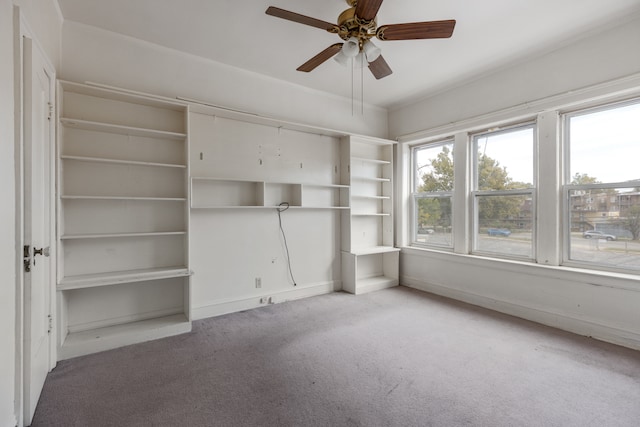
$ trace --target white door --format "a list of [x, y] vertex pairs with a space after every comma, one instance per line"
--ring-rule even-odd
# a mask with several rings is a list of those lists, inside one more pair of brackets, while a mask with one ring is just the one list
[[49, 253], [51, 244], [52, 218], [51, 200], [52, 190], [52, 170], [51, 163], [53, 126], [52, 107], [53, 100], [52, 87], [52, 77], [46, 66], [42, 55], [29, 38], [24, 37], [23, 93], [24, 105], [24, 163], [23, 167], [24, 179], [24, 305], [24, 425], [30, 424], [48, 372], [51, 366], [51, 346], [54, 341], [51, 329], [52, 271]]

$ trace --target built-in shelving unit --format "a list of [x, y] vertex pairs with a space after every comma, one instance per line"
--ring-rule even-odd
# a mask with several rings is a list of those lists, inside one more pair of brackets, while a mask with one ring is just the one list
[[343, 162], [342, 170], [343, 184], [350, 185], [350, 212], [343, 214], [342, 223], [342, 272], [343, 290], [357, 294], [399, 285], [399, 249], [394, 247], [393, 198], [393, 142], [379, 139], [349, 136], [342, 139], [341, 147]]
[[235, 180], [204, 177], [191, 177], [191, 209], [210, 209], [275, 208], [285, 200], [291, 208], [318, 209], [349, 209], [349, 185], [287, 183], [277, 182]]
[[188, 250], [189, 226], [187, 105], [178, 102], [69, 82], [59, 82], [58, 195], [58, 233], [59, 257], [57, 286], [58, 292], [58, 358], [63, 359], [191, 330], [189, 261]]

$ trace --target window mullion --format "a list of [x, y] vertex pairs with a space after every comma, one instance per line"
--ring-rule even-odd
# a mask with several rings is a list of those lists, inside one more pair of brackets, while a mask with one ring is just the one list
[[560, 142], [560, 117], [557, 111], [553, 111], [538, 114], [538, 126], [537, 173], [538, 181], [536, 222], [536, 259], [539, 264], [558, 266], [562, 260], [561, 232], [562, 228], [561, 209], [562, 200], [561, 193], [562, 161]]
[[459, 132], [454, 137], [454, 186], [455, 190], [452, 201], [453, 249], [455, 253], [466, 254], [471, 253], [471, 239], [468, 238], [471, 228], [469, 223], [471, 208], [470, 203], [471, 199], [469, 196], [472, 170], [470, 156], [472, 151], [470, 139], [468, 133], [464, 132]]

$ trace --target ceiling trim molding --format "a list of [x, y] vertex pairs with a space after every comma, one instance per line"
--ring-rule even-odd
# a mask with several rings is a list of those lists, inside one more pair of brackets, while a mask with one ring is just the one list
[[444, 125], [399, 136], [397, 140], [401, 143], [419, 143], [452, 135], [458, 132], [470, 131], [516, 121], [533, 117], [539, 113], [550, 110], [559, 110], [563, 111], [590, 106], [595, 103], [600, 103], [622, 99], [626, 97], [640, 96], [640, 72], [625, 77], [611, 80], [597, 84], [526, 102], [510, 107]]

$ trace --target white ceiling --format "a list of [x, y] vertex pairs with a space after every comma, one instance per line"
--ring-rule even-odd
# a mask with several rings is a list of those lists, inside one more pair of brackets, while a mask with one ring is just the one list
[[[378, 25], [448, 19], [458, 20], [451, 39], [377, 42], [394, 73], [378, 81], [366, 69], [363, 82], [365, 102], [387, 108], [392, 108], [464, 82], [476, 76], [550, 50], [576, 39], [592, 34], [640, 11], [640, 0], [385, 0], [378, 13]], [[351, 71], [330, 59], [310, 73], [296, 72], [297, 67], [330, 45], [341, 41], [337, 36], [316, 28], [268, 16], [264, 11], [271, 5], [333, 23], [348, 5], [342, 0], [58, 0], [65, 19], [79, 22], [130, 36], [307, 87], [347, 97], [351, 96]], [[360, 84], [358, 71], [355, 78], [356, 84]]]

